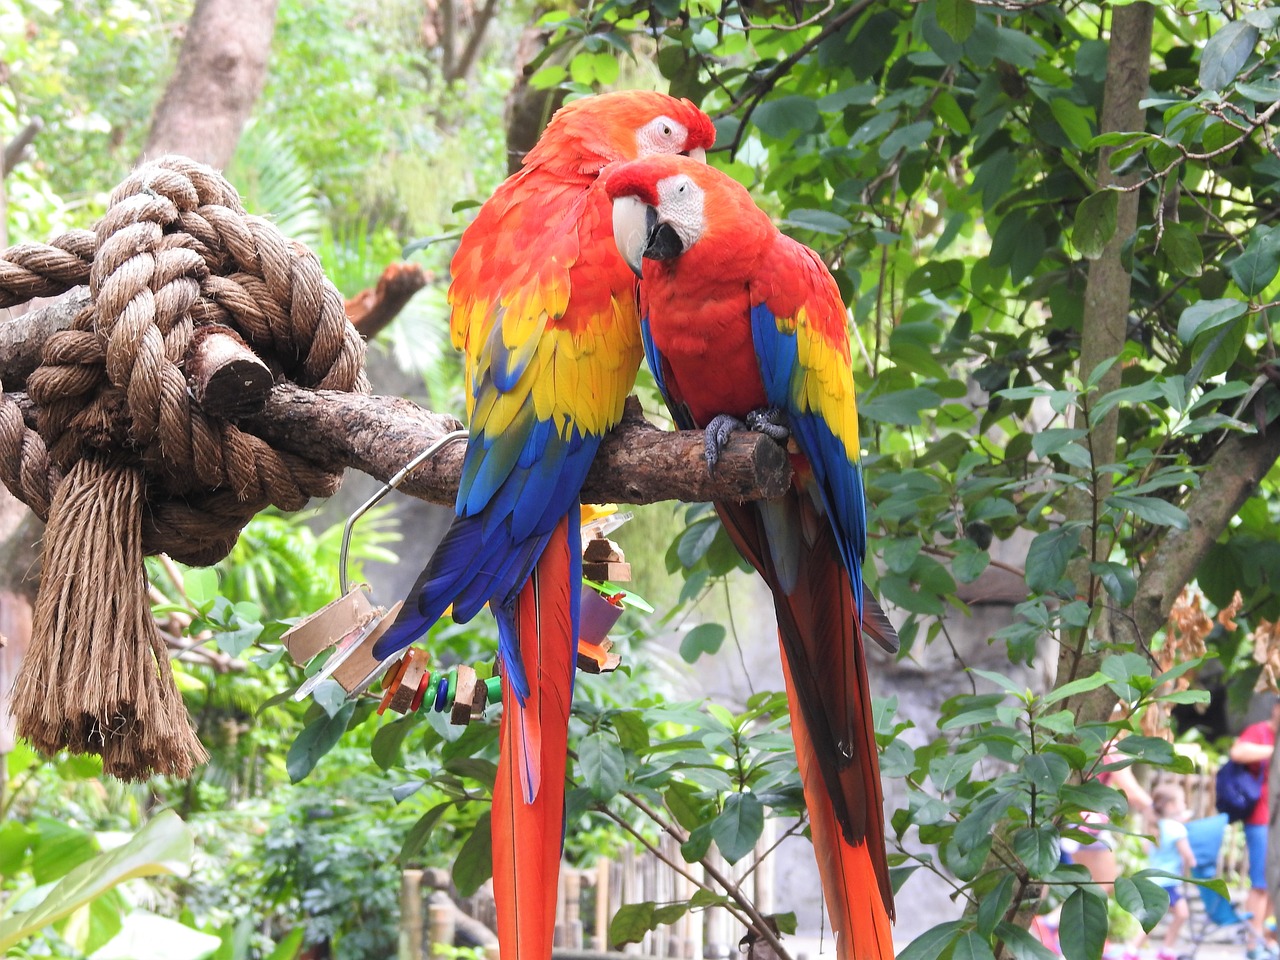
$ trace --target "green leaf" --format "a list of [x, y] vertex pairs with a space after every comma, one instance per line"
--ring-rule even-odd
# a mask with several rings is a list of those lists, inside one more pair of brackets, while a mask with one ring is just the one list
[[791, 95], [765, 101], [751, 115], [752, 120], [762, 133], [771, 138], [783, 139], [793, 131], [807, 132], [817, 127], [821, 121], [817, 105], [813, 98], [799, 95]]
[[988, 937], [993, 933], [1001, 919], [1007, 911], [1012, 902], [1013, 891], [1016, 880], [1015, 876], [1010, 872], [1001, 877], [994, 888], [981, 898], [978, 905], [977, 916], [977, 928], [979, 932]]
[[1055, 754], [1034, 754], [1023, 758], [1021, 772], [1026, 781], [1043, 793], [1055, 793], [1062, 787], [1070, 773], [1069, 766], [1064, 758]]
[[1115, 494], [1106, 499], [1107, 506], [1132, 512], [1137, 517], [1149, 523], [1161, 526], [1170, 526], [1180, 530], [1189, 529], [1189, 519], [1186, 513], [1180, 508], [1156, 497]]
[[1014, 852], [1026, 867], [1033, 877], [1043, 877], [1050, 873], [1058, 866], [1061, 853], [1060, 840], [1057, 829], [1048, 826], [1022, 827], [1014, 834]]
[[1231, 276], [1246, 296], [1255, 297], [1261, 294], [1274, 279], [1280, 268], [1280, 228], [1272, 228], [1256, 236], [1248, 245], [1243, 253], [1235, 259], [1230, 268]]
[[1046, 947], [1028, 931], [1009, 922], [1003, 921], [996, 926], [995, 934], [1005, 945], [1015, 960], [1057, 960], [1057, 955]]
[[118, 932], [92, 953], [93, 960], [203, 960], [221, 945], [220, 938], [194, 929], [171, 919], [143, 910], [134, 910], [125, 917]]
[[478, 819], [474, 828], [461, 847], [453, 865], [453, 879], [460, 895], [465, 898], [471, 896], [492, 874], [492, 839], [490, 813], [486, 811]]
[[1179, 221], [1166, 224], [1161, 243], [1161, 247], [1172, 269], [1186, 277], [1198, 277], [1202, 274], [1204, 257], [1203, 250], [1196, 232], [1187, 225]]
[[785, 219], [781, 220], [781, 225], [789, 226], [835, 236], [843, 236], [852, 229], [852, 224], [845, 218], [829, 211], [817, 209], [796, 209], [789, 212]]
[[980, 745], [976, 748], [960, 753], [945, 754], [930, 761], [928, 769], [929, 777], [940, 792], [950, 791], [967, 778], [975, 764], [987, 754], [984, 746]]
[[939, 26], [957, 43], [963, 43], [972, 32], [976, 22], [976, 8], [971, 0], [936, 0], [935, 17]]
[[622, 905], [609, 923], [608, 936], [610, 944], [616, 948], [629, 943], [639, 943], [645, 935], [655, 927], [654, 912], [655, 905], [652, 901]]
[[267, 957], [266, 960], [295, 960], [302, 946], [307, 929], [305, 925], [297, 925], [287, 935], [283, 937]]
[[961, 935], [957, 940], [952, 953], [952, 960], [994, 960], [994, 955], [986, 939], [975, 931], [971, 930]]
[[677, 902], [655, 907], [653, 915], [654, 927], [674, 923], [683, 917], [691, 908], [690, 903]]
[[951, 562], [951, 570], [957, 581], [961, 583], [970, 583], [976, 580], [986, 570], [990, 563], [990, 556], [987, 551], [975, 549], [964, 549], [957, 551]]
[[133, 878], [163, 874], [187, 876], [193, 847], [191, 835], [186, 825], [172, 811], [163, 811], [151, 820], [129, 841], [76, 867], [59, 881], [36, 907], [13, 915], [0, 922], [0, 951], [5, 951], [92, 901], [120, 883]]
[[1097, 576], [1110, 596], [1122, 607], [1128, 607], [1132, 602], [1136, 594], [1136, 580], [1131, 570], [1125, 565], [1111, 561], [1091, 563], [1089, 568], [1091, 575]]
[[1050, 705], [1064, 699], [1099, 688], [1109, 682], [1110, 678], [1100, 672], [1089, 676], [1075, 680], [1054, 689], [1044, 696], [1042, 703], [1046, 705]]
[[934, 926], [920, 935], [897, 955], [897, 960], [936, 960], [955, 939], [963, 925], [963, 921], [953, 920]]
[[382, 725], [375, 734], [370, 749], [370, 755], [379, 768], [386, 771], [398, 762], [403, 742], [407, 735], [417, 729], [416, 719], [411, 716], [405, 716], [391, 723]]
[[578, 768], [585, 785], [597, 800], [608, 800], [621, 790], [625, 782], [625, 758], [616, 738], [604, 732], [595, 732], [582, 738], [578, 752]]
[[1105, 943], [1108, 927], [1106, 899], [1082, 887], [1076, 889], [1067, 899], [1061, 910], [1059, 928], [1060, 947], [1066, 960], [1099, 960]]
[[199, 608], [211, 602], [219, 596], [218, 589], [219, 584], [217, 570], [213, 567], [194, 567], [183, 570], [182, 574], [183, 584], [183, 590], [189, 600]]
[[414, 858], [423, 846], [427, 838], [445, 812], [451, 805], [453, 801], [446, 801], [431, 808], [418, 819], [405, 835], [397, 859], [401, 865], [405, 865]]
[[640, 711], [626, 710], [614, 714], [611, 721], [623, 749], [638, 752], [644, 751], [649, 747], [651, 742], [648, 727], [644, 721]]
[[1172, 744], [1162, 738], [1133, 735], [1123, 739], [1118, 745], [1118, 750], [1126, 755], [1150, 764], [1161, 766], [1167, 766], [1174, 763], [1176, 755]]
[[879, 146], [878, 153], [881, 159], [888, 160], [901, 150], [913, 150], [923, 145], [933, 130], [933, 123], [929, 121], [919, 121], [894, 130]]
[[1036, 593], [1051, 593], [1058, 587], [1064, 577], [1068, 563], [1077, 550], [1083, 531], [1082, 525], [1074, 524], [1064, 524], [1056, 528], [1038, 534], [1029, 548], [1025, 566], [1026, 581], [1028, 589]]
[[1219, 92], [1233, 81], [1243, 67], [1258, 41], [1259, 29], [1242, 19], [1229, 22], [1210, 37], [1201, 54], [1199, 77], [1201, 86], [1205, 91]]
[[1248, 308], [1246, 303], [1233, 298], [1201, 300], [1187, 307], [1180, 316], [1177, 333], [1180, 341], [1188, 345], [1204, 333], [1227, 323], [1244, 314]]
[[724, 858], [732, 865], [752, 851], [763, 829], [764, 813], [763, 805], [755, 795], [748, 793], [733, 793], [726, 798], [723, 811], [711, 824], [711, 834]]
[[714, 654], [719, 650], [726, 636], [726, 628], [720, 623], [703, 623], [695, 626], [684, 634], [680, 646], [680, 656], [688, 663], [694, 663], [704, 654]]
[[859, 404], [859, 411], [866, 419], [902, 425], [918, 425], [922, 422], [918, 412], [923, 409], [935, 408], [940, 405], [942, 399], [935, 391], [925, 388], [911, 388], [904, 390], [882, 394], [873, 397], [864, 404]]
[[688, 781], [674, 781], [664, 793], [664, 799], [668, 808], [679, 824], [688, 831], [692, 831], [702, 823], [702, 815], [703, 803], [696, 797], [701, 788]]
[[677, 555], [682, 566], [688, 568], [695, 566], [707, 552], [720, 528], [719, 522], [715, 517], [694, 523], [685, 529], [678, 542]]
[[1118, 191], [1103, 190], [1094, 193], [1081, 202], [1077, 209], [1071, 241], [1083, 257], [1092, 260], [1099, 258], [1117, 230]]
[[1093, 137], [1089, 114], [1085, 109], [1065, 97], [1057, 97], [1050, 102], [1050, 109], [1055, 119], [1074, 145], [1082, 150], [1086, 150]]
[[35, 829], [30, 839], [32, 876], [37, 885], [53, 882], [101, 852], [100, 844], [92, 833], [61, 821], [39, 816], [35, 823]]
[[323, 715], [304, 728], [291, 745], [286, 756], [286, 768], [292, 783], [297, 783], [308, 775], [322, 757], [333, 748], [346, 730], [356, 707], [356, 702], [350, 700], [332, 716]]
[[1144, 931], [1150, 933], [1169, 908], [1169, 894], [1165, 888], [1146, 878], [1133, 879], [1122, 876], [1115, 879], [1114, 892], [1118, 904], [1138, 920]]

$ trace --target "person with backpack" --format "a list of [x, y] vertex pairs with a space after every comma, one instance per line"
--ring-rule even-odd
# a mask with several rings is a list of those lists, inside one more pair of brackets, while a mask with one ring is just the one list
[[[1257, 942], [1265, 945], [1265, 922], [1271, 911], [1271, 907], [1266, 878], [1266, 861], [1270, 803], [1268, 787], [1269, 765], [1274, 751], [1277, 731], [1280, 727], [1280, 699], [1272, 695], [1269, 718], [1245, 727], [1231, 747], [1228, 755], [1230, 760], [1246, 768], [1259, 782], [1259, 794], [1251, 812], [1243, 819], [1249, 864], [1250, 888], [1245, 901], [1245, 909], [1250, 914], [1249, 923], [1257, 935]], [[1248, 952], [1249, 960], [1262, 960], [1279, 956], [1273, 946], [1257, 946]]]

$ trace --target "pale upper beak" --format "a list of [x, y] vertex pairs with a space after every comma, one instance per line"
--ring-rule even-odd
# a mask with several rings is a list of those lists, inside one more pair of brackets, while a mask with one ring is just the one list
[[623, 196], [614, 199], [612, 213], [614, 239], [621, 256], [636, 276], [641, 278], [644, 253], [651, 233], [657, 221], [657, 210], [633, 196]]
[[706, 152], [704, 148], [698, 147], [688, 151], [688, 156], [691, 158], [704, 163], [706, 162]]

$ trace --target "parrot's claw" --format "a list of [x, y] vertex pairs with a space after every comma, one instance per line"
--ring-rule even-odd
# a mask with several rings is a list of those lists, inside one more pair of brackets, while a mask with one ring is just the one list
[[747, 429], [747, 425], [742, 421], [730, 415], [722, 414], [713, 418], [705, 428], [704, 455], [709, 471], [713, 471], [718, 462], [720, 454], [734, 431]]
[[727, 414], [718, 415], [711, 420], [705, 429], [704, 454], [709, 470], [714, 470], [723, 449], [734, 431], [745, 430], [761, 433], [778, 442], [786, 441], [790, 435], [786, 414], [778, 408], [764, 408], [747, 413], [745, 422]]
[[791, 436], [786, 413], [778, 407], [770, 407], [749, 412], [746, 417], [746, 424], [752, 430], [763, 434], [778, 442], [784, 442]]

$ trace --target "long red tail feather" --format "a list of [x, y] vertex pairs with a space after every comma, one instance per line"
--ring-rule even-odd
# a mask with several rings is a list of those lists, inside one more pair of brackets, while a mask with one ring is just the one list
[[564, 823], [564, 791], [569, 713], [575, 664], [570, 608], [571, 550], [579, 548], [567, 538], [567, 520], [558, 526], [517, 602], [516, 620], [521, 654], [530, 684], [530, 694], [522, 708], [505, 677], [500, 756], [494, 792], [492, 820], [494, 888], [501, 960], [548, 960], [552, 951]]
[[890, 923], [883, 899], [877, 893], [878, 883], [876, 867], [872, 860], [870, 843], [878, 843], [883, 849], [883, 837], [868, 836], [865, 842], [854, 845], [844, 839], [799, 705], [784, 649], [782, 660], [792, 724], [792, 731], [810, 822], [811, 836], [831, 925], [835, 934], [838, 960], [892, 960], [894, 953]]

